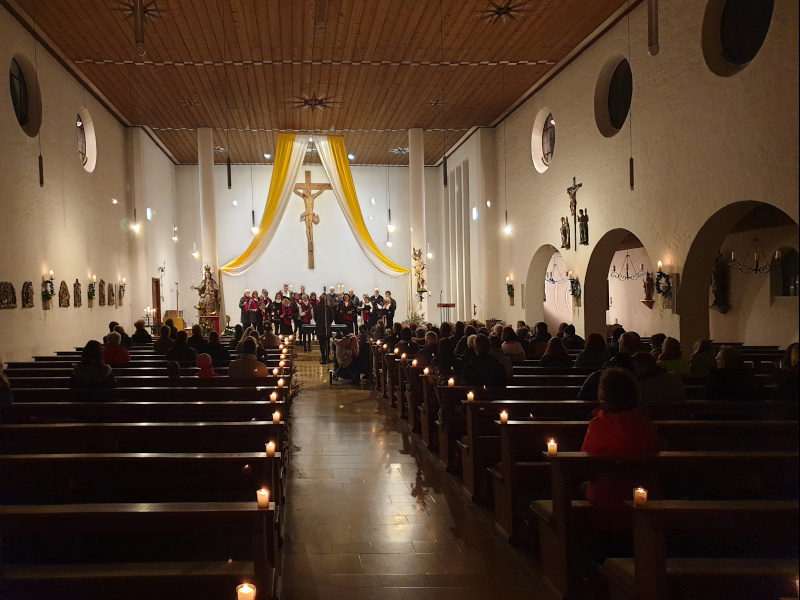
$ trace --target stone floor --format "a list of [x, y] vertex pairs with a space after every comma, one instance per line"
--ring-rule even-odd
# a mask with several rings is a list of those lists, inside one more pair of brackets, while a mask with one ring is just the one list
[[387, 413], [384, 402], [373, 393], [339, 380], [329, 387], [328, 368], [311, 361], [298, 361], [298, 378], [304, 387], [293, 407], [291, 470], [287, 494], [287, 522], [284, 561], [284, 590], [286, 599], [411, 600], [535, 599], [541, 597], [541, 582], [529, 560], [497, 535], [487, 514], [467, 500], [457, 487], [456, 480], [439, 469]]

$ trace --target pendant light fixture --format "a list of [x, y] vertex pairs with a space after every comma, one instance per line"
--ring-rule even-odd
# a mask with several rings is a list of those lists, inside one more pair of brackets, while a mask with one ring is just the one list
[[396, 229], [392, 221], [390, 189], [390, 174], [389, 155], [390, 151], [389, 138], [388, 109], [389, 88], [388, 87], [388, 65], [385, 66], [384, 73], [384, 88], [386, 93], [385, 98], [385, 119], [386, 147], [386, 184], [387, 206], [388, 213], [387, 238], [387, 246], [391, 248], [391, 243], [388, 238], [388, 233], [394, 233]]
[[228, 81], [226, 60], [227, 44], [225, 20], [225, 4], [223, 0], [222, 11], [223, 45], [222, 56], [225, 93], [226, 148], [227, 152], [226, 164], [227, 176], [227, 186], [229, 190], [232, 188], [232, 171], [230, 155], [230, 140], [229, 135], [230, 131], [229, 124], [229, 106], [228, 99], [229, 85]]
[[[505, 214], [505, 225], [503, 230], [506, 235], [510, 235], [512, 232], [512, 228], [508, 220], [507, 182], [507, 157], [508, 153], [506, 132], [507, 128], [507, 118], [503, 120], [503, 140], [504, 162], [504, 192]], [[501, 68], [503, 97], [505, 97], [505, 67]]]
[[[43, 161], [41, 139], [41, 122], [37, 132], [37, 137], [39, 152], [38, 160], [39, 178], [39, 183], [40, 187], [44, 187], [44, 178]], [[34, 67], [37, 77], [39, 73], [38, 66], [38, 44], [37, 40], [36, 1], [34, 0], [33, 12], [34, 44]], [[39, 106], [41, 106], [41, 102], [39, 97], [40, 89], [38, 85], [35, 86], [37, 96], [36, 101]]]
[[138, 221], [136, 205], [135, 166], [135, 152], [133, 140], [134, 131], [133, 131], [135, 119], [134, 118], [134, 112], [132, 90], [132, 81], [131, 70], [134, 65], [130, 64], [128, 70], [129, 103], [131, 114], [130, 118], [131, 122], [130, 137], [131, 161], [131, 186], [133, 201], [133, 221], [131, 225], [131, 229], [134, 233], [138, 233], [140, 229], [140, 225]]
[[177, 243], [178, 238], [176, 222], [175, 201], [175, 194], [174, 171], [174, 164], [171, 167], [171, 202], [173, 222], [172, 231], [172, 241]]
[[443, 149], [442, 170], [443, 168], [443, 185], [444, 189], [448, 189], [448, 172], [446, 146], [446, 122], [445, 99], [445, 76], [444, 53], [443, 13], [443, 0], [440, 0], [440, 63], [441, 75], [442, 97], [442, 127]]
[[[254, 206], [254, 193], [253, 170], [253, 164], [251, 161], [250, 168], [251, 192], [251, 231], [253, 235], [257, 235], [260, 230], [259, 226], [256, 224]], [[253, 131], [250, 122], [247, 127], [248, 141], [248, 149], [251, 153], [254, 157], [252, 141], [252, 135]], [[247, 69], [246, 71], [246, 81], [250, 82], [250, 78], [247, 75]], [[252, 115], [248, 114], [248, 121], [252, 116], [254, 120], [254, 114]], [[248, 84], [248, 96], [250, 96], [249, 83]]]
[[[629, 122], [629, 141], [630, 147], [629, 170], [629, 180], [630, 190], [634, 192], [634, 160], [632, 148], [632, 122], [633, 104], [631, 100], [628, 118]], [[630, 0], [628, 0], [627, 28], [628, 44], [628, 64], [631, 65], [631, 47], [630, 24]]]

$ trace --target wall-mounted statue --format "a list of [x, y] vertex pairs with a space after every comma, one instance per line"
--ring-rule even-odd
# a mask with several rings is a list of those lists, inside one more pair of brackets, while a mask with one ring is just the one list
[[212, 265], [206, 264], [204, 268], [204, 278], [202, 283], [198, 286], [191, 286], [191, 289], [197, 290], [200, 297], [199, 304], [199, 315], [215, 316], [219, 314], [220, 303], [219, 300], [219, 287], [211, 272]]
[[414, 270], [417, 281], [417, 293], [423, 293], [427, 291], [426, 284], [426, 278], [424, 274], [426, 267], [425, 263], [422, 258], [422, 249], [412, 249], [412, 258], [414, 265]]
[[73, 298], [74, 296], [73, 306], [77, 308], [82, 306], [82, 287], [78, 279], [76, 278], [73, 288]]
[[646, 272], [646, 277], [643, 283], [643, 287], [645, 296], [645, 300], [649, 301], [653, 301], [653, 295], [655, 287], [654, 281], [650, 272]]
[[13, 284], [10, 282], [0, 282], [0, 309], [12, 309], [17, 307], [16, 293]]
[[560, 230], [562, 243], [560, 248], [570, 249], [570, 226], [567, 217], [561, 217], [561, 226]]
[[105, 306], [106, 301], [105, 296], [105, 284], [104, 280], [101, 279], [99, 283], [99, 298], [98, 302], [99, 306]]
[[730, 272], [724, 256], [721, 251], [715, 260], [712, 272], [711, 281], [711, 287], [714, 298], [711, 308], [723, 314], [727, 313], [730, 309]]
[[588, 209], [585, 208], [578, 211], [579, 213], [577, 220], [579, 229], [579, 243], [582, 245], [588, 245], [589, 243], [588, 224], [589, 220], [588, 213]]
[[114, 292], [114, 288], [113, 284], [109, 283], [108, 286], [108, 294], [107, 301], [109, 306], [115, 306], [116, 302], [116, 297]]
[[23, 284], [22, 293], [22, 308], [32, 308], [34, 305], [34, 292], [32, 282], [28, 281]]
[[70, 307], [70, 296], [66, 282], [62, 279], [59, 290], [59, 307]]

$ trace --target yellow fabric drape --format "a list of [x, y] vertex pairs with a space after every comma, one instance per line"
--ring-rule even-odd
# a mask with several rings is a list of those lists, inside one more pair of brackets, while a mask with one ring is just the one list
[[358, 234], [364, 242], [389, 269], [399, 274], [405, 274], [410, 271], [395, 263], [382, 253], [373, 240], [366, 227], [360, 208], [353, 181], [343, 137], [339, 136], [328, 136], [331, 152], [340, 178], [348, 209], [351, 215]]
[[259, 232], [254, 238], [249, 246], [240, 256], [223, 266], [219, 269], [226, 274], [244, 264], [258, 248], [259, 244], [274, 220], [278, 209], [280, 197], [285, 184], [293, 149], [296, 134], [279, 133], [275, 162], [266, 205], [261, 221]]

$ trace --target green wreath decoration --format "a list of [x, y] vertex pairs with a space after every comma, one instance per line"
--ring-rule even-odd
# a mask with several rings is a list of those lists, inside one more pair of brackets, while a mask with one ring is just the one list
[[662, 296], [666, 298], [671, 297], [672, 290], [672, 286], [671, 277], [667, 274], [659, 271], [656, 275], [655, 287], [655, 291]]
[[51, 280], [48, 280], [43, 283], [41, 295], [42, 295], [42, 300], [45, 304], [49, 303], [54, 296], [55, 296], [53, 284]]
[[514, 288], [513, 284], [509, 284], [511, 283], [507, 284], [507, 292], [508, 296], [513, 298], [514, 296]]

